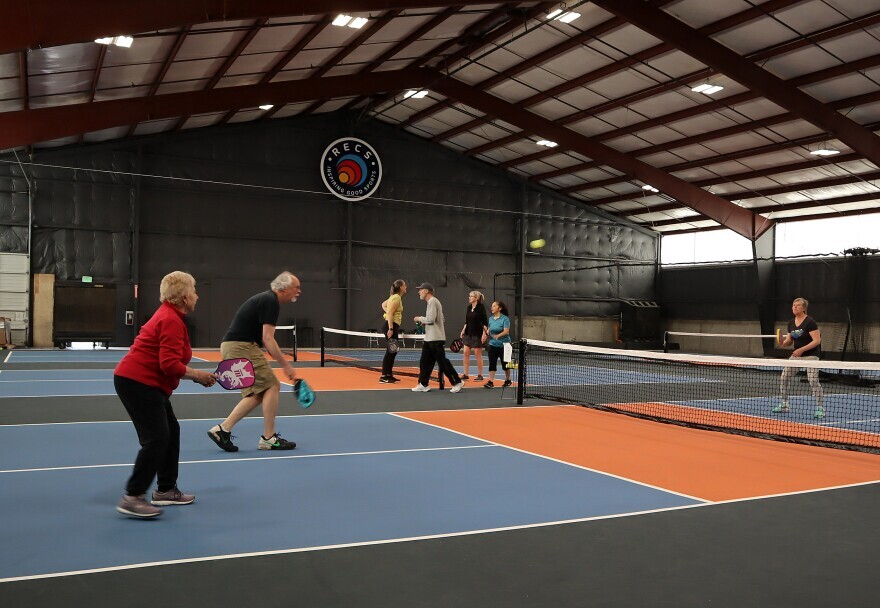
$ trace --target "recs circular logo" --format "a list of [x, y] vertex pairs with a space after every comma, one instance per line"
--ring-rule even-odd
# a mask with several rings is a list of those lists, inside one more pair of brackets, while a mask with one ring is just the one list
[[378, 187], [382, 176], [381, 162], [377, 153], [370, 145], [361, 140], [353, 138], [342, 138], [333, 142], [325, 149], [321, 162], [321, 174], [324, 182], [328, 189], [339, 198], [355, 201], [364, 199], [372, 195]]

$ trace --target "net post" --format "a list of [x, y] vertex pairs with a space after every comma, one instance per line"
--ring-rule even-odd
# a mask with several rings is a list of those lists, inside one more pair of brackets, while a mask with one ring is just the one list
[[321, 328], [320, 341], [321, 349], [320, 366], [325, 368], [325, 331], [324, 327]]
[[527, 343], [526, 339], [520, 339], [519, 343], [517, 384], [516, 397], [516, 401], [517, 405], [523, 405], [524, 401], [525, 389], [526, 364], [525, 363], [526, 359], [525, 352], [526, 354]]
[[292, 330], [293, 336], [293, 351], [292, 353], [294, 362], [298, 362], [298, 335], [296, 323], [294, 320], [294, 325]]
[[664, 331], [663, 338], [663, 350], [664, 354], [669, 352], [668, 347], [668, 343], [669, 333], [668, 331]]

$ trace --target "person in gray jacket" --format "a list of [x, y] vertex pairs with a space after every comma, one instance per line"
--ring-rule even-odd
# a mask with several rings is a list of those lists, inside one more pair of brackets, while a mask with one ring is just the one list
[[440, 374], [444, 374], [449, 380], [451, 384], [450, 392], [457, 393], [463, 388], [464, 384], [450, 361], [446, 358], [445, 349], [445, 342], [446, 338], [442, 305], [434, 295], [434, 287], [429, 283], [423, 283], [417, 287], [419, 298], [425, 300], [427, 304], [427, 310], [425, 316], [414, 316], [414, 321], [425, 327], [425, 337], [420, 358], [420, 367], [419, 382], [411, 391], [416, 392], [427, 392], [431, 389], [427, 385], [436, 362]]

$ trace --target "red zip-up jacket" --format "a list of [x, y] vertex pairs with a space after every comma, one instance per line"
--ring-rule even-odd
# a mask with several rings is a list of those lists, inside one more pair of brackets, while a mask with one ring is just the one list
[[167, 302], [163, 302], [151, 319], [142, 327], [129, 352], [120, 362], [115, 369], [114, 374], [157, 388], [169, 396], [178, 386], [192, 357], [192, 351], [187, 330], [183, 319], [185, 315]]

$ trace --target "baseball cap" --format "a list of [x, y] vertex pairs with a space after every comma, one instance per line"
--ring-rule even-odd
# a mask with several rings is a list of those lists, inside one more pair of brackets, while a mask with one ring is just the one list
[[433, 293], [434, 289], [433, 285], [429, 283], [425, 282], [421, 284], [416, 288], [418, 290], [423, 289], [427, 289], [428, 291]]

